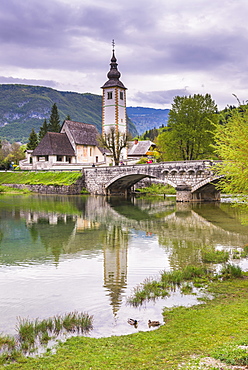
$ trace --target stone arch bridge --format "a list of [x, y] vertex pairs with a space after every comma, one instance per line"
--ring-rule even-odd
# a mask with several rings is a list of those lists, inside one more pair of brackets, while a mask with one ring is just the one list
[[101, 167], [94, 167], [83, 170], [86, 189], [92, 194], [106, 195], [117, 194], [126, 194], [131, 193], [134, 185], [138, 182], [145, 178], [150, 178], [157, 182], [170, 185], [176, 189], [176, 200], [181, 202], [196, 201], [216, 201], [220, 200], [220, 193], [216, 188], [216, 184], [219, 180], [221, 176], [217, 176], [214, 170], [214, 165], [220, 161], [199, 160], [197, 161], [173, 161], [160, 163], [148, 164]]

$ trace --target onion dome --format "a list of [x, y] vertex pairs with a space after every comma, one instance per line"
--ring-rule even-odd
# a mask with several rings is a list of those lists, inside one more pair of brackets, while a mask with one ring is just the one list
[[110, 70], [107, 75], [108, 79], [108, 80], [102, 87], [102, 88], [111, 87], [116, 87], [116, 86], [126, 89], [126, 88], [123, 84], [119, 79], [121, 75], [121, 74], [119, 71], [117, 65], [118, 67], [116, 56], [115, 58], [114, 48], [113, 50], [113, 54], [111, 60], [110, 66]]
[[116, 79], [118, 80], [120, 78], [121, 74], [118, 70], [117, 66], [118, 66], [116, 57], [115, 56], [114, 51], [113, 49], [113, 54], [110, 65], [111, 66], [110, 70], [107, 75], [107, 76], [111, 81], [111, 79], [115, 80]]

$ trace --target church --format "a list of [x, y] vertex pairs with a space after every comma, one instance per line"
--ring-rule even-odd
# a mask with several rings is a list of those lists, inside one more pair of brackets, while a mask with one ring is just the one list
[[[94, 125], [69, 120], [65, 120], [59, 133], [52, 132], [48, 132], [33, 151], [29, 150], [26, 151], [26, 159], [20, 162], [20, 169], [25, 170], [64, 170], [69, 169], [73, 170], [80, 169], [85, 166], [108, 165], [112, 163], [112, 157], [108, 150], [101, 147], [98, 142], [99, 133]], [[126, 88], [120, 79], [121, 74], [119, 73], [114, 47], [110, 65], [110, 69], [107, 75], [108, 79], [102, 87], [102, 133], [107, 134], [113, 128], [121, 133], [127, 133], [126, 96]], [[147, 141], [144, 149], [143, 142], [131, 142], [130, 148], [130, 152], [137, 161], [133, 152], [139, 153], [139, 157], [145, 155], [152, 143]], [[128, 150], [126, 147], [122, 152], [120, 160], [125, 161], [128, 157]]]

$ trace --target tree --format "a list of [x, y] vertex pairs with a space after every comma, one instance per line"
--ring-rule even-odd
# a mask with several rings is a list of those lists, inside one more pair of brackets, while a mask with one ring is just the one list
[[0, 150], [0, 168], [3, 168], [8, 169], [11, 163], [13, 162], [17, 165], [18, 164], [20, 160], [25, 158], [25, 145], [21, 146], [20, 144], [16, 143], [11, 144], [5, 140], [2, 141], [2, 146]]
[[114, 127], [111, 127], [109, 132], [101, 135], [99, 135], [98, 140], [100, 146], [109, 150], [113, 157], [114, 163], [115, 165], [119, 165], [121, 153], [124, 148], [128, 146], [128, 140], [130, 140], [129, 136], [125, 133], [121, 133], [118, 131], [116, 131]]
[[219, 158], [223, 160], [223, 163], [218, 166], [217, 169], [218, 174], [225, 176], [219, 185], [220, 185], [221, 190], [227, 193], [235, 193], [248, 194], [248, 184], [247, 180], [248, 176], [248, 106], [243, 105], [235, 109], [234, 108], [230, 109], [227, 115], [225, 110], [225, 115], [221, 125], [215, 125], [214, 140], [215, 138], [215, 151]]
[[59, 132], [61, 127], [60, 126], [60, 120], [56, 103], [54, 103], [51, 110], [51, 113], [48, 126], [48, 131], [51, 132]]
[[193, 160], [201, 158], [206, 158], [212, 155], [213, 151], [211, 145], [213, 142], [213, 136], [211, 132], [213, 128], [211, 121], [217, 122], [217, 106], [209, 94], [204, 95], [194, 94], [193, 96], [185, 97], [176, 96], [172, 105], [172, 108], [169, 113], [168, 126], [167, 130], [161, 134], [162, 138], [158, 138], [158, 142], [161, 142], [163, 137], [165, 140], [165, 150], [170, 153], [169, 156], [174, 160]]
[[154, 127], [153, 129], [147, 130], [145, 132], [142, 136], [142, 139], [145, 140], [149, 140], [154, 141], [157, 136], [158, 136], [159, 130]]
[[39, 135], [39, 141], [41, 141], [44, 136], [45, 136], [48, 131], [48, 127], [47, 120], [45, 119], [42, 126], [41, 125], [40, 129], [38, 137]]
[[155, 141], [159, 150], [160, 154], [160, 160], [167, 161], [177, 160], [181, 159], [181, 153], [179, 148], [180, 147], [176, 145], [172, 145], [173, 136], [172, 134], [172, 130], [169, 128], [164, 128], [163, 130], [158, 136]]
[[37, 147], [38, 143], [38, 137], [35, 131], [34, 130], [33, 128], [32, 131], [31, 131], [27, 145], [27, 149], [29, 150], [33, 150]]

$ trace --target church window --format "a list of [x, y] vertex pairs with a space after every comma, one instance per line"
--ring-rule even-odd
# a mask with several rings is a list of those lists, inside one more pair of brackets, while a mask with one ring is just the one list
[[120, 99], [123, 100], [124, 99], [124, 95], [122, 91], [120, 93]]
[[113, 93], [112, 92], [108, 92], [107, 95], [108, 99], [112, 99], [113, 95]]

